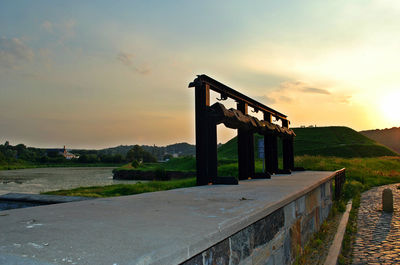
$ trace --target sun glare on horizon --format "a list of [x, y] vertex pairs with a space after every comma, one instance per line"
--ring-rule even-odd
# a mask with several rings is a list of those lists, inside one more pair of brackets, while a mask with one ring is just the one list
[[399, 126], [400, 124], [400, 106], [399, 102], [400, 98], [400, 91], [394, 91], [396, 92], [391, 92], [386, 94], [381, 98], [380, 105], [381, 111], [384, 119], [391, 123], [395, 126]]

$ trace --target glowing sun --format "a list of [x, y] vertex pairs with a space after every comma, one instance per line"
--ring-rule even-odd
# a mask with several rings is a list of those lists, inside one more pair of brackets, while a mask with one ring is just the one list
[[385, 95], [381, 98], [380, 107], [383, 115], [385, 119], [392, 123], [396, 126], [400, 126], [400, 91], [394, 91], [396, 92], [392, 92]]

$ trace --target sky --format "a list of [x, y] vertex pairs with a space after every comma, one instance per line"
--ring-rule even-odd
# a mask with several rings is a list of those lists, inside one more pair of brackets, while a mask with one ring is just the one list
[[[399, 87], [400, 67], [400, 2], [396, 0], [310, 1], [183, 1], [178, 0], [162, 1], [24, 1], [2, 0], [0, 4], [0, 143], [23, 144], [38, 147], [98, 148], [130, 144], [165, 145], [180, 142], [195, 143], [194, 106], [194, 90], [187, 85], [199, 74], [206, 74], [231, 87], [288, 116], [292, 127], [313, 125], [322, 126], [347, 126], [357, 130], [400, 127]], [[237, 133], [220, 125], [218, 129], [218, 142], [225, 142]]]

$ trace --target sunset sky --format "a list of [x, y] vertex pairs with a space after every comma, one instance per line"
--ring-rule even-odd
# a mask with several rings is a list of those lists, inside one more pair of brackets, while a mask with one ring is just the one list
[[[12, 144], [24, 143], [36, 147], [101, 148], [124, 144], [148, 144], [165, 145], [178, 142], [194, 143], [194, 90], [187, 85], [199, 74], [206, 74], [287, 115], [293, 127], [312, 124], [317, 126], [340, 125], [360, 130], [400, 126], [400, 0], [320, 1], [59, 1], [4, 1], [0, 1], [0, 144], [8, 140]], [[217, 141], [225, 142], [236, 133], [232, 130], [221, 130]]]

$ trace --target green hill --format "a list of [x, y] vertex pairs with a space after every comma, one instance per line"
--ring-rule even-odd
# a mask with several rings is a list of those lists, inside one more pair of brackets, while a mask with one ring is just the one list
[[400, 154], [400, 127], [392, 127], [394, 128], [380, 129], [372, 130], [360, 131], [360, 133], [375, 141], [384, 145], [390, 148]]
[[[296, 134], [294, 145], [294, 151], [296, 156], [303, 155], [318, 155], [325, 156], [348, 157], [368, 157], [391, 156], [399, 156], [397, 154], [388, 148], [370, 139], [348, 127], [333, 127], [294, 128], [293, 129]], [[236, 136], [218, 149], [218, 157], [221, 159], [237, 159], [237, 139]], [[256, 145], [257, 147], [258, 139], [262, 139], [262, 136], [255, 134], [255, 157], [258, 157]], [[280, 155], [282, 146], [278, 145]]]

